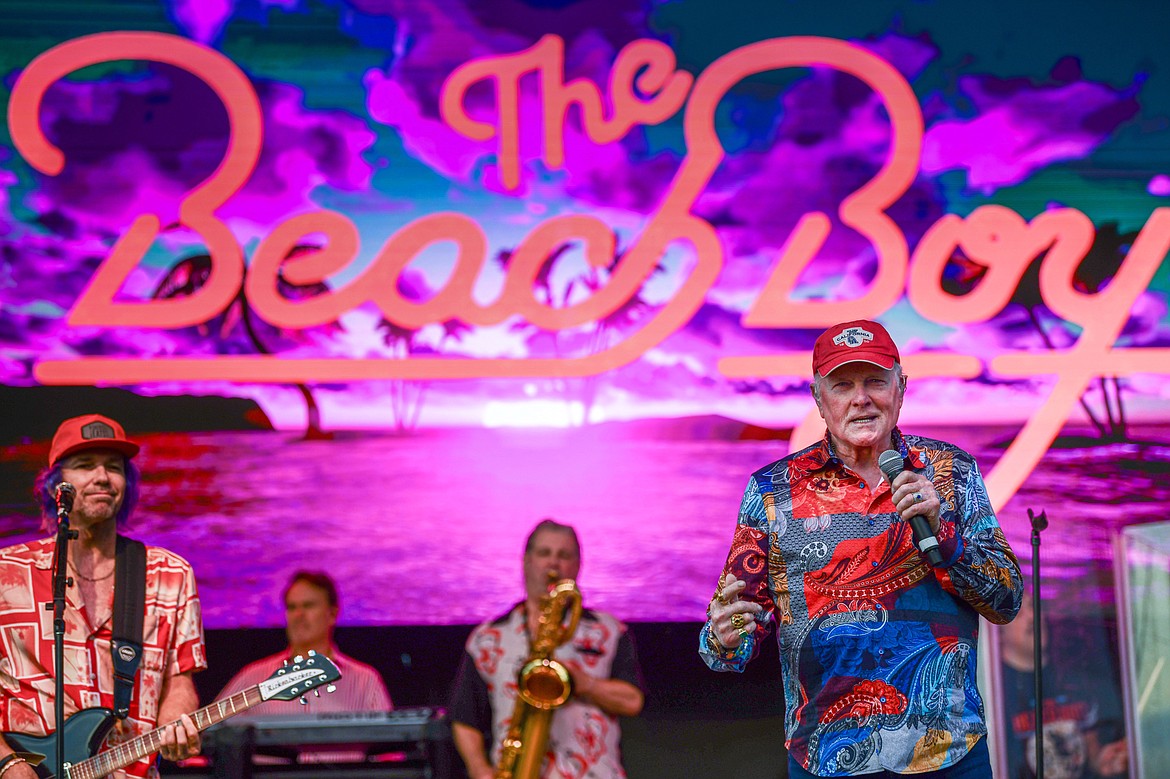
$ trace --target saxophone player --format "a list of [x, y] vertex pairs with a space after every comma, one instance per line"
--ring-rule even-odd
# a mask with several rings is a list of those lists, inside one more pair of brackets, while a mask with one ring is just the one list
[[[569, 678], [567, 701], [553, 710], [545, 732], [518, 747], [520, 751], [539, 750], [545, 758], [536, 757], [540, 777], [580, 776], [589, 779], [612, 779], [626, 777], [619, 750], [620, 732], [619, 718], [639, 715], [644, 704], [640, 672], [632, 639], [624, 625], [609, 614], [580, 608], [579, 593], [575, 594], [579, 618], [569, 622], [573, 628], [549, 642], [549, 632], [561, 627], [562, 615], [548, 616], [557, 606], [551, 601], [550, 583], [556, 584], [556, 592], [572, 588], [580, 570], [580, 545], [573, 527], [545, 518], [528, 535], [523, 558], [525, 599], [501, 616], [476, 627], [468, 639], [449, 707], [455, 744], [471, 779], [493, 779], [500, 776], [522, 777], [523, 771], [514, 772], [508, 758], [517, 742], [508, 727], [530, 707], [516, 700], [526, 672], [549, 645], [556, 645], [550, 656]], [[547, 691], [547, 681], [535, 686]]]

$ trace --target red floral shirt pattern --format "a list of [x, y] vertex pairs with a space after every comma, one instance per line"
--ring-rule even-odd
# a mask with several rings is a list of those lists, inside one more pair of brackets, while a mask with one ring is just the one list
[[[0, 730], [43, 736], [55, 729], [54, 689], [53, 614], [43, 606], [52, 602], [51, 568], [55, 541], [49, 538], [0, 550]], [[160, 700], [166, 677], [207, 668], [199, 599], [192, 570], [184, 559], [164, 549], [147, 546], [146, 596], [143, 632], [143, 652], [124, 734], [113, 730], [103, 749], [156, 728]], [[65, 717], [83, 709], [98, 707], [113, 708], [113, 677], [110, 650], [112, 631], [110, 619], [91, 634], [86, 610], [76, 586], [67, 589], [65, 617]], [[144, 759], [124, 769], [132, 776], [158, 775], [151, 762]]]

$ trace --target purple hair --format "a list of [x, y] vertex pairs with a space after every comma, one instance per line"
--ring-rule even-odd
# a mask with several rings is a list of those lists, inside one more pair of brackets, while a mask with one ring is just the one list
[[[46, 532], [55, 531], [57, 524], [57, 510], [55, 494], [57, 485], [62, 481], [62, 462], [40, 471], [36, 479], [34, 491], [40, 505], [42, 518], [41, 529]], [[122, 502], [116, 517], [117, 527], [121, 529], [126, 526], [139, 498], [140, 471], [130, 458], [124, 458], [126, 486]]]

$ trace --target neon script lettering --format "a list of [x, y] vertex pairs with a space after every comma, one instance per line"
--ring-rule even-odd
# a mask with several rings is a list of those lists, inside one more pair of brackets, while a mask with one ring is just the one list
[[[689, 244], [696, 262], [675, 295], [627, 340], [582, 358], [500, 359], [290, 359], [269, 355], [152, 359], [93, 357], [39, 362], [34, 373], [43, 384], [142, 383], [161, 381], [313, 382], [525, 376], [591, 376], [630, 363], [684, 325], [697, 311], [723, 265], [723, 250], [714, 228], [690, 210], [726, 155], [714, 128], [715, 108], [733, 86], [754, 74], [781, 68], [823, 66], [854, 76], [874, 91], [890, 118], [891, 135], [887, 158], [875, 176], [841, 202], [837, 218], [872, 244], [878, 272], [861, 298], [841, 301], [793, 300], [797, 282], [831, 234], [831, 221], [824, 212], [804, 213], [776, 259], [772, 272], [742, 320], [746, 328], [822, 327], [843, 319], [881, 316], [905, 294], [918, 313], [940, 325], [986, 321], [1004, 308], [1029, 264], [1043, 253], [1039, 289], [1048, 308], [1083, 329], [1078, 342], [1063, 351], [1004, 353], [985, 367], [1002, 377], [1056, 377], [1048, 396], [987, 478], [993, 502], [1000, 507], [1016, 492], [1057, 435], [1092, 379], [1142, 373], [1170, 374], [1170, 349], [1114, 349], [1129, 312], [1170, 248], [1170, 208], [1155, 209], [1110, 285], [1094, 295], [1076, 290], [1072, 276], [1096, 235], [1088, 216], [1072, 208], [1046, 212], [1029, 221], [1003, 206], [982, 206], [967, 217], [944, 216], [926, 232], [911, 257], [905, 236], [885, 210], [907, 191], [918, 171], [924, 125], [918, 101], [900, 72], [875, 54], [848, 42], [817, 37], [774, 38], [737, 49], [715, 61], [696, 78], [676, 69], [674, 53], [660, 41], [636, 40], [617, 54], [605, 97], [590, 80], [564, 81], [564, 43], [548, 35], [526, 51], [469, 61], [449, 75], [440, 98], [441, 117], [455, 131], [480, 142], [495, 141], [501, 181], [510, 190], [520, 185], [519, 79], [535, 75], [541, 85], [542, 161], [552, 170], [564, 164], [565, 116], [577, 106], [585, 135], [597, 144], [614, 142], [636, 125], [655, 125], [683, 110], [687, 155], [642, 233], [616, 264], [606, 284], [585, 300], [557, 309], [535, 299], [533, 282], [549, 254], [567, 241], [578, 242], [593, 266], [609, 266], [617, 243], [613, 230], [593, 216], [555, 216], [535, 227], [514, 252], [501, 293], [490, 304], [479, 304], [470, 294], [489, 250], [482, 227], [464, 214], [434, 213], [411, 222], [389, 238], [371, 264], [343, 287], [297, 302], [278, 294], [278, 274], [298, 285], [321, 281], [343, 269], [356, 258], [359, 238], [352, 220], [326, 209], [288, 218], [263, 238], [246, 270], [241, 246], [214, 211], [246, 184], [258, 161], [263, 130], [259, 99], [244, 73], [218, 52], [183, 38], [156, 33], [116, 32], [77, 38], [45, 52], [28, 65], [13, 89], [8, 115], [13, 142], [32, 167], [51, 176], [62, 171], [64, 155], [46, 139], [36, 117], [48, 86], [80, 68], [119, 59], [149, 60], [181, 67], [206, 82], [225, 106], [232, 131], [224, 158], [211, 176], [182, 199], [179, 222], [203, 238], [213, 263], [209, 282], [187, 298], [145, 302], [115, 301], [115, 295], [160, 232], [157, 214], [140, 214], [116, 244], [70, 312], [69, 325], [180, 328], [208, 321], [228, 308], [242, 284], [256, 314], [275, 326], [294, 329], [322, 325], [369, 301], [390, 321], [413, 328], [455, 317], [474, 325], [493, 325], [515, 315], [551, 332], [578, 327], [611, 314], [637, 294], [671, 244]], [[445, 242], [457, 247], [455, 268], [441, 291], [425, 302], [406, 300], [395, 283], [406, 265], [428, 246]], [[807, 376], [809, 353], [725, 357], [718, 367], [727, 377]], [[933, 352], [905, 356], [906, 373], [915, 377], [977, 377], [986, 368], [972, 355]], [[942, 270], [957, 249], [989, 269], [975, 290], [961, 297], [943, 290]], [[494, 124], [474, 118], [463, 107], [468, 90], [487, 84], [498, 105]], [[326, 237], [321, 251], [286, 259], [291, 248], [310, 235]]]

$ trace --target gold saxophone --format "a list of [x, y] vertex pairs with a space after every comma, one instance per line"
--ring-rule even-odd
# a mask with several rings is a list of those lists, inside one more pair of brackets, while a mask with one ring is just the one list
[[582, 612], [581, 595], [573, 579], [562, 579], [555, 584], [541, 602], [537, 633], [533, 640], [530, 656], [518, 675], [518, 694], [509, 729], [502, 742], [501, 754], [495, 773], [495, 779], [538, 779], [546, 750], [553, 710], [567, 702], [572, 692], [572, 681], [568, 668], [551, 657], [555, 649], [570, 639], [575, 632]]

